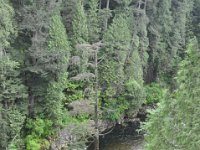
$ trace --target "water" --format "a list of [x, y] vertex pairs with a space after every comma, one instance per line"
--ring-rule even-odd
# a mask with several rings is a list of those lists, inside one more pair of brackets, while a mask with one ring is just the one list
[[[140, 121], [136, 120], [135, 121], [129, 122], [126, 123], [126, 127], [125, 125], [117, 124], [116, 125], [112, 132], [108, 134], [105, 134], [105, 136], [100, 136], [100, 150], [144, 150], [144, 137], [142, 133], [138, 134], [138, 131], [136, 130], [140, 129]], [[94, 150], [95, 144], [94, 142], [88, 149], [89, 150]]]
[[143, 146], [144, 144], [144, 143], [143, 139], [131, 140], [133, 139], [123, 139], [125, 140], [120, 139], [116, 140], [116, 139], [112, 141], [110, 141], [100, 150], [144, 150]]

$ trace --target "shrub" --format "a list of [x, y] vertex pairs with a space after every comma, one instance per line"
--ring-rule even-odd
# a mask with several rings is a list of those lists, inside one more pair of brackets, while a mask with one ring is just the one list
[[45, 119], [37, 118], [34, 120], [29, 118], [26, 124], [26, 128], [30, 131], [29, 135], [27, 135], [25, 139], [26, 147], [27, 150], [33, 150], [48, 149], [50, 145], [48, 140], [47, 139], [49, 136], [53, 134], [52, 127], [52, 121]]
[[157, 83], [151, 83], [150, 85], [146, 85], [145, 87], [146, 95], [146, 99], [145, 104], [151, 104], [160, 102], [161, 99], [163, 99], [164, 91], [163, 93], [163, 88]]

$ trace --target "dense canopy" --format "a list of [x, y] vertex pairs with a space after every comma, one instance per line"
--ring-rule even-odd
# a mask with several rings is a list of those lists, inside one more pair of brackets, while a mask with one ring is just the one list
[[[58, 149], [84, 149], [89, 136], [95, 135], [97, 141], [99, 136], [99, 122], [106, 121], [114, 124], [123, 120], [124, 116], [134, 117], [143, 105], [158, 105], [158, 108], [150, 113], [149, 118], [143, 127], [145, 131], [145, 149], [150, 150], [196, 150], [200, 149], [199, 118], [200, 52], [199, 44], [200, 40], [200, 0], [0, 0], [0, 133], [0, 149], [19, 150], [39, 150], [54, 149], [56, 142], [62, 139], [63, 133], [67, 138], [60, 144]], [[91, 129], [91, 120], [95, 121], [95, 130]]]

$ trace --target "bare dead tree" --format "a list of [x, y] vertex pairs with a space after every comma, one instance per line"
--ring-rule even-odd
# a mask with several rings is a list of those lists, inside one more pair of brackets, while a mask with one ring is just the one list
[[[93, 58], [93, 62], [87, 63], [87, 66], [89, 66], [93, 68], [94, 69], [94, 73], [81, 73], [75, 76], [70, 79], [78, 81], [81, 80], [91, 80], [89, 79], [94, 78], [95, 80], [94, 84], [95, 82], [94, 88], [95, 94], [94, 109], [94, 113], [95, 131], [95, 150], [99, 150], [99, 110], [98, 106], [99, 102], [98, 97], [98, 91], [99, 87], [98, 80], [98, 54], [99, 50], [103, 45], [103, 43], [101, 41], [93, 44], [80, 44], [76, 45], [76, 49], [79, 50], [86, 50], [88, 53], [90, 55], [88, 56]], [[72, 63], [73, 61], [75, 65], [79, 60], [78, 56], [74, 56], [71, 61]]]

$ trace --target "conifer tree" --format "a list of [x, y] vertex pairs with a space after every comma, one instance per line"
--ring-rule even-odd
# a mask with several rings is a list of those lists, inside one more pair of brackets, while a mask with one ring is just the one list
[[[108, 28], [108, 24], [109, 26], [108, 22], [109, 20], [112, 16], [111, 10], [110, 9], [110, 5], [111, 1], [109, 0], [104, 1], [106, 3], [105, 6], [102, 6], [103, 1], [102, 1], [100, 0], [99, 7], [99, 22], [101, 23], [100, 26], [101, 29], [104, 33]], [[100, 35], [103, 36], [103, 34]]]
[[148, 48], [149, 57], [148, 62], [148, 67], [146, 77], [146, 83], [153, 82], [151, 81], [156, 81], [163, 72], [167, 73], [166, 72], [167, 69], [171, 68], [173, 57], [176, 57], [176, 52], [172, 52], [171, 48], [169, 48], [171, 43], [171, 39], [170, 35], [172, 31], [172, 12], [170, 11], [171, 7], [171, 0], [158, 0], [160, 1], [155, 1], [151, 2], [151, 5], [148, 5], [147, 12], [148, 10], [147, 15], [149, 16], [150, 20], [148, 31], [149, 36], [150, 44]]
[[90, 43], [97, 42], [99, 39], [99, 35], [100, 29], [99, 24], [98, 9], [98, 0], [91, 0], [87, 3], [89, 3], [89, 7], [90, 7], [87, 13], [88, 26], [89, 40]]
[[173, 19], [174, 23], [172, 27], [173, 28], [172, 33], [173, 33], [172, 36], [171, 41], [172, 39], [172, 46], [171, 44], [172, 50], [172, 55], [182, 56], [186, 43], [186, 27], [188, 19], [188, 15], [191, 11], [191, 9], [192, 1], [188, 2], [187, 0], [181, 1], [176, 1], [172, 0], [172, 11]]
[[70, 54], [70, 47], [68, 39], [65, 28], [62, 22], [61, 17], [57, 11], [54, 16], [52, 16], [51, 20], [49, 38], [48, 45], [49, 49], [49, 53], [53, 53], [57, 54], [57, 66], [50, 66], [50, 68], [55, 67], [59, 68], [58, 69], [58, 74], [56, 78], [48, 84], [46, 99], [46, 103], [44, 107], [49, 118], [51, 120], [55, 123], [59, 124], [62, 118], [61, 119], [63, 105], [63, 101], [65, 97], [62, 91], [66, 88], [65, 85], [67, 81], [67, 70]]
[[147, 140], [146, 149], [150, 150], [157, 149], [177, 149], [188, 150], [199, 149], [199, 134], [198, 129], [199, 119], [198, 115], [199, 105], [199, 97], [198, 93], [199, 87], [200, 82], [199, 81], [199, 55], [199, 48], [196, 40], [192, 40], [192, 42], [188, 45], [186, 58], [180, 64], [178, 74], [176, 78], [178, 85], [178, 89], [173, 93], [165, 98], [161, 103], [158, 109], [151, 114], [149, 122], [145, 126], [146, 130], [147, 128], [146, 142]]
[[143, 70], [141, 60], [138, 51], [132, 49], [129, 54], [128, 54], [124, 65], [125, 81], [125, 90], [123, 93], [124, 96], [126, 100], [129, 104], [129, 109], [128, 109], [130, 114], [135, 114], [138, 110], [144, 101], [145, 97], [144, 89], [143, 84]]
[[143, 68], [144, 72], [146, 72], [146, 68], [147, 64], [148, 56], [147, 50], [149, 43], [147, 36], [147, 27], [149, 20], [146, 13], [147, 9], [146, 11], [147, 5], [147, 1], [145, 0], [137, 0], [134, 6], [132, 6], [132, 10], [131, 15], [132, 19], [131, 20], [131, 32], [133, 40], [133, 41], [136, 45], [141, 59], [141, 61]]
[[193, 32], [197, 38], [200, 43], [200, 17], [198, 11], [199, 13], [200, 5], [200, 1], [198, 0], [194, 0], [194, 8], [192, 12], [192, 28]]
[[123, 68], [125, 61], [127, 52], [130, 47], [130, 43], [131, 37], [129, 30], [128, 24], [126, 18], [122, 14], [115, 16], [115, 17], [112, 24], [107, 31], [104, 36], [103, 40], [106, 47], [103, 54], [101, 55], [107, 55], [106, 58], [100, 67], [101, 77], [102, 83], [104, 83], [110, 85], [119, 85], [114, 87], [121, 87], [124, 80], [124, 72]]
[[[131, 41], [131, 37], [129, 25], [129, 18], [124, 15], [126, 14], [117, 14], [114, 19], [112, 23], [104, 35], [104, 39], [103, 39], [105, 46], [102, 50], [101, 54], [103, 58], [105, 57], [101, 63], [99, 67], [100, 73], [100, 81], [101, 85], [104, 89], [101, 96], [105, 106], [105, 110], [110, 110], [114, 112], [107, 114], [108, 119], [114, 120], [119, 119], [121, 114], [127, 109], [127, 103], [135, 107], [130, 107], [130, 109], [133, 113], [141, 105], [140, 101], [137, 106], [135, 104], [142, 99], [136, 96], [142, 88], [142, 83], [143, 85], [142, 78], [142, 67], [138, 53], [132, 51]], [[132, 67], [138, 64], [141, 70], [136, 72]], [[139, 84], [136, 81], [137, 79], [141, 79]], [[128, 71], [133, 71], [135, 74], [132, 74]], [[118, 109], [114, 109], [117, 107], [118, 104]], [[135, 94], [134, 96], [134, 92], [136, 92]]]
[[[99, 137], [98, 119], [108, 119], [116, 122], [125, 113], [134, 117], [145, 98], [143, 82], [147, 83], [158, 82], [170, 86], [172, 93], [168, 92], [166, 98], [162, 100], [158, 109], [154, 111], [145, 127], [147, 131], [146, 138], [147, 142], [146, 149], [165, 150], [169, 149], [194, 150], [200, 149], [199, 144], [198, 127], [199, 121], [198, 116], [199, 102], [198, 98], [199, 82], [199, 49], [196, 42], [200, 40], [199, 19], [200, 0], [74, 0], [0, 0], [0, 118], [0, 149], [24, 149], [31, 150], [48, 149], [53, 138], [57, 132], [62, 126], [65, 119], [68, 125], [75, 120], [79, 124], [79, 116], [73, 117], [66, 116], [68, 102], [80, 99], [95, 100], [95, 119], [96, 137]], [[197, 41], [193, 41], [186, 50], [187, 43], [192, 36], [197, 36]], [[178, 70], [178, 74], [175, 81], [174, 77]], [[93, 94], [95, 84], [95, 99]], [[70, 126], [64, 129], [69, 130]], [[75, 134], [81, 131], [77, 130]], [[184, 59], [179, 65], [177, 64]]]
[[67, 0], [69, 1], [64, 1], [62, 2], [61, 13], [62, 18], [64, 26], [65, 26], [67, 33], [70, 39], [72, 38], [73, 32], [73, 24], [72, 26], [74, 16], [76, 12], [76, 1], [72, 0]]
[[88, 41], [88, 33], [87, 20], [83, 5], [83, 0], [77, 0], [77, 4], [76, 2], [75, 7], [76, 5], [75, 10], [76, 10], [74, 16], [73, 15], [72, 26], [73, 33], [72, 38], [73, 38], [72, 41], [74, 45], [83, 43]]
[[[52, 0], [47, 2], [43, 0], [38, 0], [30, 3], [25, 3], [20, 10], [20, 13], [22, 17], [22, 21], [20, 24], [20, 28], [27, 31], [31, 35], [30, 39], [31, 43], [27, 50], [25, 50], [24, 55], [25, 55], [24, 60], [24, 77], [27, 85], [29, 89], [29, 116], [34, 118], [37, 113], [41, 113], [44, 107], [40, 104], [45, 103], [44, 97], [46, 96], [46, 90], [48, 86], [49, 82], [56, 80], [59, 74], [60, 68], [62, 68], [63, 57], [66, 55], [62, 53], [64, 51], [64, 47], [60, 48], [60, 43], [63, 43], [63, 41], [56, 41], [58, 37], [53, 37], [55, 41], [56, 45], [52, 42], [52, 36], [56, 33], [50, 33], [54, 29], [50, 29], [52, 21], [51, 18], [58, 9], [61, 2]], [[56, 51], [57, 48], [63, 50]], [[50, 46], [53, 50], [49, 50]], [[64, 38], [60, 40], [65, 40]], [[50, 39], [48, 43], [48, 39]], [[68, 53], [70, 52], [65, 51]]]
[[14, 145], [18, 143], [20, 139], [20, 131], [24, 122], [26, 112], [26, 108], [27, 106], [25, 101], [27, 96], [26, 93], [26, 89], [22, 83], [22, 82], [19, 77], [19, 64], [11, 59], [9, 55], [10, 49], [10, 45], [9, 41], [11, 37], [11, 36], [14, 32], [13, 18], [14, 12], [13, 8], [10, 5], [8, 1], [1, 0], [0, 3], [0, 17], [1, 15], [0, 24], [0, 149], [7, 149], [10, 144]]

